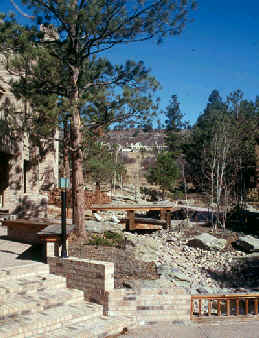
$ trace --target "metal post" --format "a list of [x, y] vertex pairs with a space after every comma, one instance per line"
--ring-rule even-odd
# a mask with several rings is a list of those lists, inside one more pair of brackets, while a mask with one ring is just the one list
[[66, 240], [66, 203], [66, 190], [61, 190], [61, 237], [62, 243], [61, 256], [62, 258], [66, 258], [68, 257], [67, 253]]

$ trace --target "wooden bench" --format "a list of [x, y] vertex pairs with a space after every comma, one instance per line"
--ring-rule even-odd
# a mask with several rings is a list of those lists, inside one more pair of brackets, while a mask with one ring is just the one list
[[[91, 207], [92, 213], [96, 213], [98, 211], [113, 210], [117, 210], [127, 211], [127, 223], [128, 230], [145, 229], [155, 229], [160, 226], [165, 226], [165, 222], [168, 227], [171, 223], [171, 211], [175, 208], [173, 204], [134, 204], [122, 205], [108, 204], [103, 205], [94, 205]], [[158, 224], [156, 219], [151, 219], [150, 223], [143, 222], [141, 221], [147, 219], [141, 219], [135, 216], [135, 211], [149, 211], [152, 210], [156, 210], [160, 212], [160, 221], [165, 221]]]
[[[59, 224], [51, 224], [39, 232], [37, 234], [39, 238], [41, 243], [43, 243], [43, 257], [45, 258], [49, 257], [60, 256], [61, 254], [61, 225]], [[70, 223], [69, 227], [67, 227], [66, 231], [66, 235], [67, 247], [68, 249], [68, 239], [75, 227], [75, 225]]]
[[[43, 219], [17, 219], [15, 220], [11, 220], [3, 221], [3, 226], [6, 226], [8, 229], [7, 235], [8, 239], [14, 240], [20, 242], [34, 244], [43, 244], [43, 255], [44, 259], [51, 256], [59, 256], [61, 244], [61, 224], [59, 220]], [[68, 222], [71, 224], [67, 224], [67, 239], [76, 226]]]
[[160, 230], [167, 227], [167, 222], [164, 220], [160, 220], [152, 218], [148, 218], [142, 217], [144, 218], [139, 217], [135, 217], [134, 222], [134, 226], [129, 227], [129, 219], [123, 219], [119, 222], [121, 223], [125, 223], [126, 225], [126, 230]]

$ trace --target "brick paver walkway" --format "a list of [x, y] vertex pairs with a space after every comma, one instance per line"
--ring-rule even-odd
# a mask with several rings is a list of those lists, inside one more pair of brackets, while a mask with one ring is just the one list
[[233, 323], [234, 322], [228, 323], [228, 322], [217, 325], [200, 324], [200, 325], [191, 324], [187, 326], [180, 325], [176, 325], [164, 323], [157, 324], [153, 326], [147, 327], [142, 327], [135, 329], [130, 330], [126, 335], [120, 335], [119, 338], [259, 338], [259, 320], [253, 320], [243, 323], [239, 322]]

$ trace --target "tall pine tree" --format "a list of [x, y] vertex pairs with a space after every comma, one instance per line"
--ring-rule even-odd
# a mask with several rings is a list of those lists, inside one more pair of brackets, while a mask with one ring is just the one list
[[[88, 94], [91, 88], [97, 88], [103, 85], [107, 86], [112, 83], [119, 83], [127, 85], [133, 81], [132, 88], [134, 87], [134, 79], [136, 74], [141, 75], [145, 80], [147, 73], [141, 64], [126, 63], [125, 67], [110, 68], [108, 64], [105, 72], [102, 70], [98, 77], [95, 69], [94, 79], [91, 78], [92, 68], [96, 66], [96, 55], [123, 43], [142, 41], [156, 37], [159, 42], [167, 35], [179, 34], [187, 23], [190, 10], [194, 8], [195, 3], [191, 0], [162, 0], [145, 1], [97, 0], [24, 0], [22, 1], [38, 20], [35, 28], [28, 30], [30, 35], [33, 46], [43, 46], [48, 55], [55, 59], [64, 81], [65, 87], [60, 80], [58, 84], [64, 92], [71, 117], [72, 188], [74, 197], [73, 204], [73, 221], [76, 225], [78, 234], [85, 235], [84, 206], [84, 183], [83, 176], [82, 131], [84, 119], [81, 112], [83, 96]], [[49, 34], [49, 28], [53, 28], [52, 35], [47, 39], [41, 39], [38, 31], [41, 23]], [[40, 81], [41, 73], [38, 67], [38, 73], [35, 79]], [[127, 87], [125, 95], [131, 95], [131, 91]], [[43, 87], [48, 93], [49, 89], [47, 84]], [[17, 40], [19, 36], [13, 35], [13, 41]], [[133, 105], [132, 110], [140, 107]], [[109, 73], [108, 80], [106, 74]]]
[[175, 159], [182, 153], [182, 148], [181, 150], [184, 135], [183, 135], [182, 131], [188, 127], [188, 123], [183, 121], [184, 116], [181, 112], [179, 103], [176, 95], [172, 95], [169, 105], [166, 108], [165, 114], [166, 118], [165, 122], [166, 128], [166, 137], [165, 141], [167, 145], [170, 152]]

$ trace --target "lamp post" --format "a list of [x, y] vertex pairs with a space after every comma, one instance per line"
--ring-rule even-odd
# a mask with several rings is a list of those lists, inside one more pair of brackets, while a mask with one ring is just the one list
[[62, 243], [61, 256], [62, 258], [66, 258], [68, 257], [67, 250], [66, 239], [67, 241], [66, 222], [66, 188], [68, 187], [69, 181], [67, 178], [60, 178], [61, 198], [61, 245]]
[[69, 137], [70, 133], [69, 132], [69, 121], [70, 115], [66, 115], [63, 121], [64, 130], [63, 128], [64, 135], [63, 133], [63, 155], [64, 175], [65, 177], [60, 178], [61, 198], [61, 245], [62, 243], [61, 256], [63, 258], [68, 258], [66, 241], [67, 240], [66, 217], [66, 211], [67, 193], [66, 189], [69, 188], [69, 179], [70, 175], [68, 163], [68, 159], [67, 144]]

